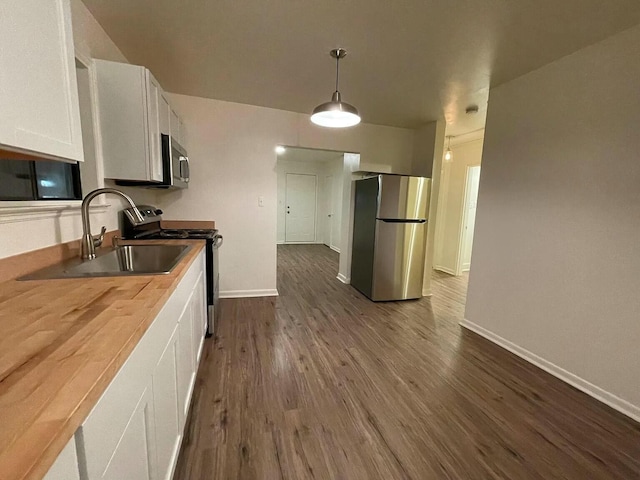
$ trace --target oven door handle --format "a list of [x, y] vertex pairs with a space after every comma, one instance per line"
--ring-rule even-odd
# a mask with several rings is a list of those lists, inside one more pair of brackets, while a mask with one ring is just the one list
[[223, 243], [223, 236], [221, 235], [216, 235], [214, 242], [214, 248], [219, 248]]

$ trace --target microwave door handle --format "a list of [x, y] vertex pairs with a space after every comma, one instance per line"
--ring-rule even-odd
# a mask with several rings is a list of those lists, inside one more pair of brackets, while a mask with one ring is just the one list
[[180, 179], [186, 182], [189, 182], [190, 173], [189, 170], [189, 161], [188, 157], [182, 156], [180, 156], [179, 159], [180, 173]]

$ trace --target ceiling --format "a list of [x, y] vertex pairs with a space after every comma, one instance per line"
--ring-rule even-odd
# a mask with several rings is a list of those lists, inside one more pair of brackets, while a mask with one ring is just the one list
[[[489, 89], [640, 22], [640, 1], [636, 0], [209, 0], [82, 0], [131, 63], [147, 66], [167, 91], [304, 113], [329, 100], [334, 88], [335, 62], [327, 53], [338, 46], [347, 49], [349, 55], [340, 63], [340, 90], [345, 101], [359, 107], [363, 122], [409, 128], [445, 117], [448, 135], [456, 135], [483, 128]], [[480, 112], [475, 115], [464, 115], [468, 104], [478, 104]]]

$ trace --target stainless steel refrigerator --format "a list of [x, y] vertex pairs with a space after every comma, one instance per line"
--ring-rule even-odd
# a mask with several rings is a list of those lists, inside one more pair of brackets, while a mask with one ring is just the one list
[[432, 180], [428, 178], [384, 174], [374, 177], [355, 181], [355, 202], [351, 278], [351, 285], [374, 301], [384, 301], [420, 298], [422, 294], [428, 215]]

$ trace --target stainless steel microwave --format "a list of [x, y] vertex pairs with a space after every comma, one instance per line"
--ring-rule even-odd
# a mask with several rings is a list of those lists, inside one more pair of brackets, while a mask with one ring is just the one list
[[185, 149], [173, 138], [168, 135], [161, 134], [162, 144], [163, 174], [163, 181], [161, 186], [179, 188], [188, 188], [189, 178], [190, 178], [189, 159]]
[[161, 134], [161, 144], [163, 175], [163, 180], [159, 182], [120, 180], [115, 181], [116, 185], [129, 186], [142, 186], [150, 188], [162, 188], [166, 189], [173, 188], [179, 188], [183, 189], [188, 187], [190, 177], [189, 160], [188, 156], [184, 148], [170, 136], [165, 134]]

